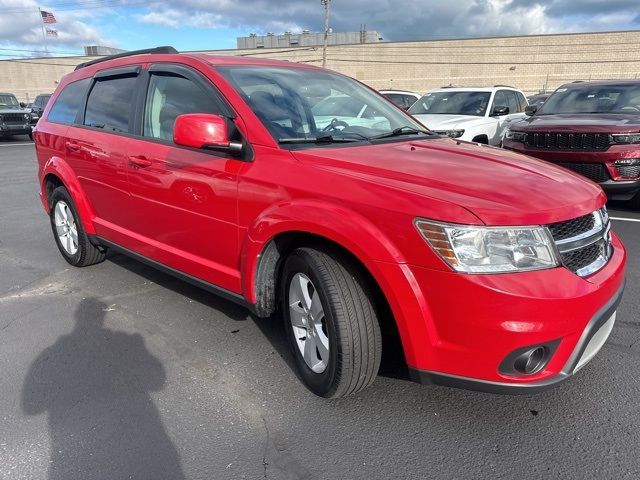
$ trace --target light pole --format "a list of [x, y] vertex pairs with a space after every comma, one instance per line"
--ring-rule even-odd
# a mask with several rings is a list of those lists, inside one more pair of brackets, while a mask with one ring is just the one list
[[323, 46], [322, 67], [325, 68], [326, 66], [326, 55], [328, 39], [329, 27], [329, 7], [332, 0], [321, 0], [321, 4], [323, 5], [324, 9], [324, 35]]

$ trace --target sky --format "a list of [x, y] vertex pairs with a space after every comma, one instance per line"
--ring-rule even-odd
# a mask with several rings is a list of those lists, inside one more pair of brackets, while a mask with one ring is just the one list
[[[323, 11], [319, 0], [79, 0], [47, 0], [40, 4], [34, 0], [0, 0], [0, 58], [43, 56], [45, 48], [51, 56], [81, 54], [85, 45], [105, 45], [131, 50], [169, 44], [180, 50], [232, 49], [236, 47], [236, 37], [256, 33], [310, 30], [322, 31]], [[357, 31], [364, 23], [368, 29], [377, 31], [388, 41], [601, 31], [628, 30], [640, 29], [640, 0], [457, 0], [449, 2], [438, 0], [331, 0], [330, 26], [335, 31]], [[38, 7], [55, 15], [58, 23], [47, 26], [58, 31], [58, 38], [48, 37], [44, 40]]]

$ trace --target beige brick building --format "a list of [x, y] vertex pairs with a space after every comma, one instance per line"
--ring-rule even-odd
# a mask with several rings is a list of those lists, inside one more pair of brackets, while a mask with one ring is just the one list
[[[545, 89], [554, 89], [560, 84], [575, 80], [614, 79], [640, 79], [640, 31], [546, 35], [381, 43], [329, 46], [327, 67], [356, 78], [376, 88], [395, 88], [423, 92], [442, 85], [477, 86], [504, 84], [519, 87], [529, 94]], [[0, 61], [0, 91], [14, 92], [21, 100], [32, 99], [36, 94], [54, 91], [60, 77], [90, 57], [60, 57], [36, 59]], [[290, 47], [285, 49], [226, 50], [209, 52], [221, 55], [241, 55], [274, 58], [320, 65], [322, 54], [321, 47]]]

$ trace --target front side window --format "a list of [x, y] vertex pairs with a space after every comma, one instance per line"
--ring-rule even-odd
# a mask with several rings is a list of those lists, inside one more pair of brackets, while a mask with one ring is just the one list
[[136, 76], [122, 76], [120, 77], [109, 77], [102, 79], [97, 79], [88, 97], [84, 123], [85, 125], [117, 132], [128, 132], [137, 78]]
[[442, 92], [434, 92], [428, 93], [421, 98], [411, 106], [408, 113], [415, 114], [436, 114], [459, 115], [484, 116], [489, 102], [490, 96], [490, 92], [458, 91], [446, 91]]
[[540, 114], [586, 114], [600, 113], [617, 114], [636, 113], [640, 112], [640, 82], [639, 84], [621, 85], [578, 85], [574, 87], [562, 87], [555, 91], [546, 101], [541, 108]]
[[48, 115], [48, 120], [55, 123], [69, 124], [73, 124], [84, 100], [85, 95], [92, 79], [88, 78], [83, 80], [78, 81], [68, 84], [62, 91], [57, 98]]
[[386, 136], [401, 128], [402, 134], [422, 134], [423, 127], [379, 95], [352, 79], [329, 71], [303, 68], [236, 66], [217, 69], [240, 94], [276, 140], [282, 143], [294, 143], [298, 140], [313, 140], [319, 138], [347, 141], [365, 141], [380, 135]]
[[0, 95], [0, 106], [9, 107], [18, 107], [19, 103], [14, 95]]
[[219, 103], [206, 92], [192, 81], [178, 75], [153, 73], [151, 77], [146, 98], [143, 135], [149, 137], [171, 141], [173, 137], [173, 132], [175, 120], [179, 115], [191, 113], [204, 113], [221, 114]]

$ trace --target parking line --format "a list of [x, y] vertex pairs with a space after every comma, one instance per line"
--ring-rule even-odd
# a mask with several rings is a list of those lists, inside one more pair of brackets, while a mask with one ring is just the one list
[[0, 144], [0, 147], [5, 147], [22, 146], [28, 145], [30, 146], [34, 145], [33, 142], [28, 142], [30, 143], [18, 143], [4, 144]]
[[623, 221], [636, 222], [640, 223], [640, 219], [629, 218], [621, 217], [610, 217], [610, 219], [614, 220]]

